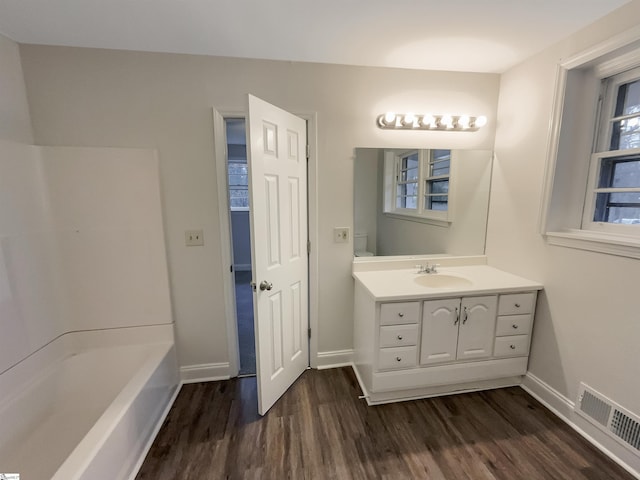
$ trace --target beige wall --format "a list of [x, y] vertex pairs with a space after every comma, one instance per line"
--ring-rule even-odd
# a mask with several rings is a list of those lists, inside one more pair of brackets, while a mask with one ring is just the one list
[[[418, 71], [179, 55], [22, 45], [21, 52], [37, 144], [54, 145], [129, 146], [153, 147], [159, 150], [169, 265], [180, 362], [184, 366], [228, 362], [223, 305], [223, 276], [229, 267], [221, 264], [216, 181], [213, 154], [211, 106], [223, 110], [242, 110], [248, 92], [296, 113], [317, 112], [318, 134], [318, 239], [312, 239], [319, 255], [318, 294], [319, 315], [318, 350], [322, 352], [352, 348], [352, 303], [353, 283], [350, 275], [353, 244], [333, 244], [332, 227], [353, 225], [353, 159], [355, 146], [420, 146], [493, 149], [499, 79], [498, 75]], [[375, 116], [389, 110], [401, 111], [464, 112], [489, 116], [489, 126], [476, 133], [380, 131], [375, 125]], [[204, 248], [184, 248], [184, 229], [204, 228]]]
[[0, 34], [0, 139], [26, 143], [33, 143], [33, 136], [21, 63], [18, 44]]
[[[488, 259], [492, 265], [542, 282], [545, 287], [538, 306], [529, 367], [530, 372], [570, 401], [575, 401], [579, 382], [583, 381], [635, 413], [640, 415], [640, 362], [638, 358], [640, 331], [637, 299], [640, 274], [640, 260], [547, 245], [538, 231], [538, 222], [557, 62], [629, 28], [635, 27], [640, 16], [640, 2], [635, 1], [588, 28], [510, 70], [502, 76], [498, 117], [499, 125], [496, 136], [496, 156], [491, 194], [487, 246]], [[640, 460], [628, 460], [640, 470]], [[614, 441], [612, 448], [623, 451]]]

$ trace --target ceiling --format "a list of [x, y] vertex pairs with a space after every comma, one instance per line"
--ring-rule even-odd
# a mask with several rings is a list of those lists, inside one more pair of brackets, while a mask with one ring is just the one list
[[20, 43], [74, 46], [329, 63], [421, 69], [486, 72], [499, 73], [614, 10], [630, 0], [285, 0], [1, 0], [0, 5], [0, 32]]

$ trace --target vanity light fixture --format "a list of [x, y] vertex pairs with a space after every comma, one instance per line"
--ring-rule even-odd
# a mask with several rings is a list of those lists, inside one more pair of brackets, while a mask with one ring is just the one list
[[428, 130], [469, 131], [475, 131], [487, 124], [487, 116], [472, 116], [464, 114], [458, 115], [442, 114], [438, 115], [426, 114], [416, 115], [412, 113], [398, 114], [392, 112], [388, 112], [377, 117], [377, 126], [382, 129]]

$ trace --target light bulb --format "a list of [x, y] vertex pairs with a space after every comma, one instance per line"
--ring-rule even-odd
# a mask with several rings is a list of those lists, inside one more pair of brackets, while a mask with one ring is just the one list
[[451, 128], [453, 125], [453, 120], [451, 116], [447, 114], [442, 116], [440, 121], [440, 125], [445, 127], [446, 128]]
[[416, 119], [415, 115], [412, 113], [408, 113], [404, 115], [403, 124], [405, 125], [409, 125], [413, 126]]
[[478, 117], [477, 117], [474, 123], [475, 127], [481, 127], [487, 124], [487, 117], [485, 116], [480, 116]]
[[422, 123], [423, 125], [430, 128], [431, 127], [435, 124], [435, 118], [430, 114], [426, 114], [423, 116]]
[[388, 125], [395, 123], [396, 115], [395, 113], [391, 112], [386, 112], [384, 116], [384, 123]]
[[458, 118], [457, 125], [460, 127], [464, 129], [468, 128], [470, 124], [470, 117], [467, 115], [462, 115]]

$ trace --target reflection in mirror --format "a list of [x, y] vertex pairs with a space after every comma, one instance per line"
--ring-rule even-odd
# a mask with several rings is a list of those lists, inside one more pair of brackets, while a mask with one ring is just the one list
[[356, 148], [354, 167], [354, 253], [357, 258], [393, 255], [429, 255], [436, 254], [459, 255], [484, 255], [493, 152], [486, 150], [442, 149], [402, 149]]

